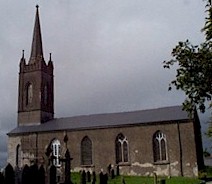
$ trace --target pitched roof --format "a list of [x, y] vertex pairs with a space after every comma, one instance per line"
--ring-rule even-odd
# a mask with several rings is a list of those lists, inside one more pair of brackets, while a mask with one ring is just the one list
[[40, 132], [58, 131], [63, 130], [68, 130], [72, 131], [77, 130], [89, 129], [108, 128], [124, 126], [131, 126], [148, 124], [153, 123], [164, 123], [182, 120], [188, 120], [189, 118], [187, 112], [183, 111], [181, 106], [173, 106], [171, 107], [167, 107], [155, 109], [127, 112], [113, 113], [101, 114], [85, 115], [72, 117], [62, 118], [58, 118], [39, 125], [27, 126], [20, 126], [8, 133], [8, 135], [25, 133]]

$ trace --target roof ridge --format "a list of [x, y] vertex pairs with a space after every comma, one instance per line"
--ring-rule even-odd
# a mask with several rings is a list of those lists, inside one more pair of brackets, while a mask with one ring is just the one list
[[[104, 115], [119, 114], [123, 114], [127, 113], [125, 114], [131, 113], [140, 112], [144, 111], [142, 112], [149, 111], [158, 110], [162, 109], [160, 110], [164, 109], [181, 107], [182, 109], [182, 105], [176, 105], [172, 106], [167, 106], [154, 108], [150, 109], [151, 108], [147, 109], [135, 110], [127, 111], [111, 112], [91, 114], [82, 114], [64, 117], [59, 117], [54, 119], [61, 119], [72, 118], [83, 117], [96, 116], [94, 115], [98, 116], [97, 115], [99, 116]], [[183, 112], [183, 109], [182, 110]]]

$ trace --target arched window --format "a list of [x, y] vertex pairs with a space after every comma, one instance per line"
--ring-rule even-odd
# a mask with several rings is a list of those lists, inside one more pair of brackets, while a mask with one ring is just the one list
[[18, 144], [16, 148], [16, 166], [21, 167], [21, 146]]
[[32, 103], [33, 95], [33, 87], [31, 83], [30, 82], [27, 86], [26, 93], [26, 105], [28, 105]]
[[55, 141], [54, 139], [51, 145], [52, 149], [52, 154], [54, 158], [53, 160], [53, 164], [58, 167], [61, 166], [59, 158], [60, 158], [60, 149], [61, 145], [59, 140], [55, 139]]
[[153, 148], [154, 162], [165, 161], [167, 160], [167, 144], [166, 135], [160, 131], [157, 131], [153, 136]]
[[116, 162], [117, 164], [121, 162], [127, 162], [129, 161], [128, 156], [129, 155], [128, 142], [127, 138], [122, 134], [119, 134], [116, 139], [115, 143], [116, 157]]
[[88, 136], [86, 136], [82, 139], [81, 144], [81, 165], [92, 165], [92, 143]]

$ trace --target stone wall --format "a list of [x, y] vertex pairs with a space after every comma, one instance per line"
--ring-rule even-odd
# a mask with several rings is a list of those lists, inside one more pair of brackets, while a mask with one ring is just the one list
[[[121, 133], [127, 137], [129, 145], [129, 163], [120, 164], [120, 174], [139, 175], [153, 175], [153, 171], [159, 175], [174, 176], [178, 176], [182, 175], [187, 176], [197, 176], [198, 172], [197, 165], [196, 147], [194, 134], [193, 123], [191, 122], [169, 122], [169, 123], [141, 125], [125, 127], [107, 128], [88, 130], [64, 131], [40, 133], [34, 134], [14, 136], [9, 137], [8, 149], [9, 157], [8, 161], [14, 166], [15, 164], [15, 149], [18, 144], [21, 144], [23, 159], [23, 164], [29, 162], [30, 159], [37, 158], [38, 162], [43, 163], [48, 163], [45, 153], [52, 140], [56, 138], [61, 142], [61, 157], [64, 156], [66, 148], [70, 150], [71, 157], [73, 158], [71, 165], [72, 170], [77, 171], [84, 169], [99, 172], [102, 168], [105, 172], [110, 163], [116, 167], [115, 156], [115, 141], [118, 134]], [[167, 139], [167, 145], [168, 161], [161, 163], [154, 163], [152, 142], [153, 134], [160, 129], [165, 134]], [[81, 140], [86, 136], [88, 136], [92, 142], [92, 155], [93, 165], [87, 166], [81, 166]], [[67, 147], [64, 140], [66, 134], [68, 137]]]

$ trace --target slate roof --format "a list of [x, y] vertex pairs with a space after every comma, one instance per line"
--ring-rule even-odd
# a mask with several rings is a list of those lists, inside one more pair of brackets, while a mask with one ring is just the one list
[[131, 126], [148, 124], [155, 123], [164, 123], [182, 120], [188, 120], [189, 118], [187, 112], [183, 111], [181, 106], [172, 106], [168, 107], [146, 110], [127, 112], [113, 113], [101, 114], [85, 115], [72, 117], [62, 118], [57, 118], [49, 121], [45, 123], [39, 125], [27, 126], [20, 126], [8, 133], [8, 135], [28, 133], [39, 132], [45, 132], [54, 131], [67, 130], [71, 131], [78, 130], [92, 129], [105, 128], [110, 128], [124, 126]]

